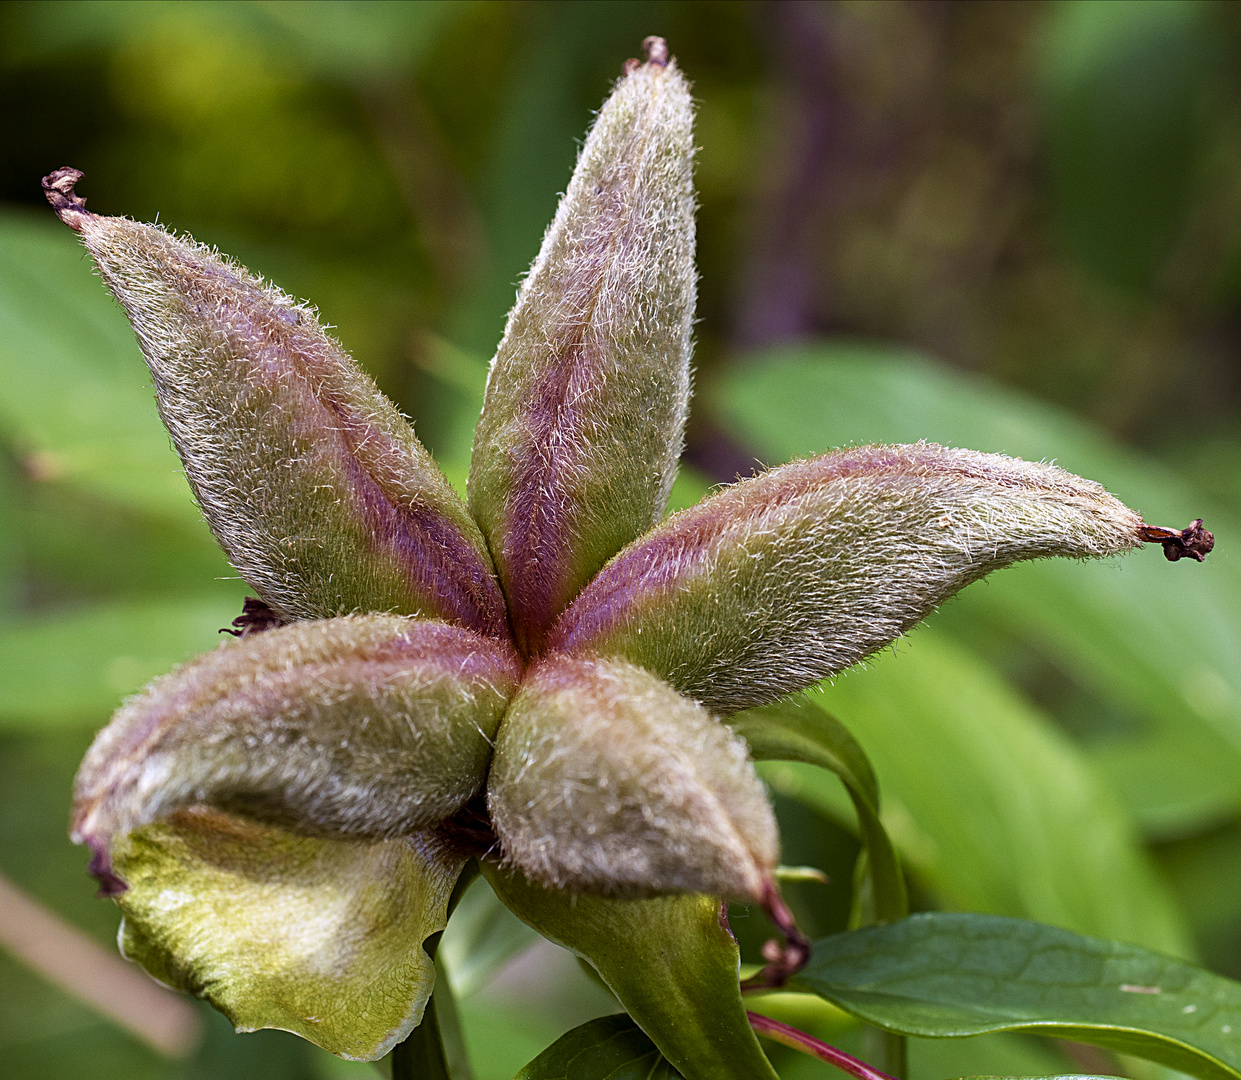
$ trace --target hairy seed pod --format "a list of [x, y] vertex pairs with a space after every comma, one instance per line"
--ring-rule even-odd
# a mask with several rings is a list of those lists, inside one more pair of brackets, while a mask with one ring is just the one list
[[488, 786], [488, 804], [505, 856], [531, 879], [546, 886], [596, 894], [627, 896], [687, 891], [761, 902], [779, 855], [776, 823], [742, 741], [698, 705], [647, 672], [621, 660], [550, 657], [531, 672], [501, 725]]
[[162, 228], [87, 212], [72, 187], [81, 174], [66, 168], [44, 179], [45, 190], [62, 219], [77, 231], [132, 324], [152, 374], [159, 408], [207, 522], [238, 571], [274, 611], [289, 619], [315, 619], [361, 611], [385, 611], [441, 618], [492, 636], [506, 633], [503, 600], [482, 538], [466, 509], [398, 411], [322, 328], [311, 310], [204, 246], [175, 237]]
[[395, 837], [438, 823], [462, 806], [481, 789], [499, 720], [521, 672], [510, 648], [456, 627], [395, 616], [352, 616], [298, 624], [251, 635], [191, 661], [129, 700], [97, 738], [78, 772], [72, 834], [104, 856], [111, 838], [184, 807], [205, 804], [317, 836]]
[[673, 516], [614, 558], [559, 620], [548, 647], [587, 654], [622, 655], [665, 678], [681, 692], [724, 714], [767, 703], [829, 677], [888, 644], [965, 585], [1018, 560], [1047, 556], [1109, 556], [1140, 546], [1141, 519], [1098, 485], [1057, 468], [996, 455], [919, 445], [862, 447], [791, 463], [724, 490], [697, 506]]
[[486, 537], [507, 596], [518, 645], [528, 655], [538, 655], [549, 623], [609, 557], [660, 519], [676, 469], [688, 403], [691, 329], [695, 300], [691, 103], [688, 86], [660, 40], [652, 40], [648, 63], [632, 66], [603, 107], [581, 152], [574, 175], [513, 309], [490, 372], [482, 417], [477, 428], [469, 481], [469, 506]]

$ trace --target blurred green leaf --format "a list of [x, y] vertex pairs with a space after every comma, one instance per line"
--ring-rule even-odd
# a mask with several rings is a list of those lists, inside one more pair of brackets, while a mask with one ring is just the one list
[[1234, 812], [1241, 804], [1241, 567], [1228, 559], [1227, 538], [1238, 533], [1225, 516], [1180, 477], [1133, 450], [1119, 446], [1070, 415], [979, 378], [954, 373], [927, 358], [891, 347], [838, 340], [759, 356], [721, 381], [712, 403], [741, 439], [772, 462], [852, 443], [930, 441], [1057, 463], [1103, 484], [1153, 523], [1182, 525], [1201, 515], [1222, 541], [1206, 564], [1168, 564], [1156, 548], [1136, 553], [1121, 561], [1077, 563], [1059, 559], [1023, 564], [965, 591], [948, 609], [953, 621], [991, 621], [1032, 639], [1084, 684], [1143, 717], [1143, 730], [1088, 748], [1144, 827], [1174, 831]]
[[73, 612], [0, 622], [0, 684], [6, 689], [0, 703], [0, 730], [18, 731], [69, 725], [98, 726], [123, 698], [183, 660], [218, 643], [220, 627], [227, 627], [239, 611], [239, 601], [228, 597], [204, 599], [194, 596], [145, 601], [103, 603]]
[[[1152, 870], [1124, 810], [1094, 776], [1071, 743], [984, 666], [930, 628], [922, 628], [895, 652], [881, 654], [869, 668], [851, 672], [812, 694], [851, 729], [872, 760], [884, 793], [884, 822], [907, 864], [948, 907], [1025, 917], [1184, 955], [1193, 955], [1189, 935], [1165, 889]], [[779, 792], [811, 803], [847, 822], [852, 811], [838, 785], [808, 765], [767, 763], [759, 769]]]
[[526, 880], [519, 872], [505, 872], [489, 862], [481, 863], [482, 873], [503, 902], [539, 933], [588, 961], [642, 1029], [689, 1080], [776, 1078], [746, 1018], [739, 988], [737, 946], [722, 917], [719, 900], [695, 894], [631, 900], [619, 900], [544, 889]]
[[385, 0], [331, 0], [239, 3], [203, 0], [189, 6], [164, 0], [145, 3], [68, 0], [49, 11], [40, 5], [25, 5], [19, 14], [20, 40], [18, 50], [23, 59], [63, 50], [122, 46], [139, 35], [193, 25], [202, 36], [238, 34], [322, 75], [365, 82], [411, 68], [421, 59], [443, 24], [465, 5], [438, 0], [421, 0], [417, 3], [392, 3]]
[[1187, 0], [1077, 0], [1055, 5], [1044, 43], [1042, 66], [1049, 173], [1053, 203], [1065, 240], [1083, 263], [1103, 279], [1125, 288], [1143, 290], [1152, 286], [1184, 227], [1206, 145], [1204, 123], [1213, 52], [1206, 5]]
[[756, 760], [802, 761], [834, 772], [845, 785], [856, 812], [867, 855], [867, 871], [872, 884], [875, 919], [881, 922], [895, 921], [908, 915], [908, 901], [904, 881], [895, 852], [879, 817], [879, 791], [871, 764], [850, 732], [836, 718], [807, 697], [794, 697], [770, 706], [743, 711], [726, 719], [731, 728], [746, 739]]
[[1149, 1059], [1208, 1080], [1241, 1077], [1241, 985], [1174, 959], [1124, 944], [1092, 938], [1022, 920], [970, 914], [929, 913], [914, 916], [900, 923], [840, 934], [816, 942], [811, 961], [794, 983], [875, 1024], [903, 1034], [934, 1038], [959, 1037], [999, 1031], [1027, 1031], [1086, 1042]]
[[673, 1080], [682, 1076], [662, 1056], [652, 1042], [627, 1015], [615, 1015], [590, 1021], [565, 1034], [519, 1072], [514, 1080]]
[[64, 481], [132, 508], [190, 522], [199, 516], [176, 457], [154, 407], [148, 373], [127, 322], [101, 283], [91, 273], [87, 259], [71, 233], [56, 222], [0, 211], [0, 427], [23, 453], [27, 469], [35, 478]]
[[437, 962], [443, 962], [449, 972], [454, 992], [464, 997], [481, 988], [511, 959], [539, 939], [539, 935], [505, 906], [484, 879], [479, 878], [470, 886], [453, 912], [437, 951]]

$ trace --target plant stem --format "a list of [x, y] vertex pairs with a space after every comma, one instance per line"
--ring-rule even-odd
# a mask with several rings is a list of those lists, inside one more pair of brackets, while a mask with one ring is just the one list
[[434, 993], [427, 1003], [422, 1021], [405, 1040], [394, 1048], [391, 1055], [392, 1069], [392, 1080], [452, 1080], [440, 1033]]
[[898, 1080], [902, 1080], [907, 1074], [907, 1038], [866, 1024], [863, 1028], [864, 1046], [869, 1059], [878, 1063], [885, 1071]]
[[859, 1080], [895, 1080], [891, 1076], [846, 1053], [819, 1040], [808, 1034], [790, 1026], [753, 1012], [746, 1012], [749, 1022], [756, 1032], [764, 1037], [807, 1054], [838, 1068]]

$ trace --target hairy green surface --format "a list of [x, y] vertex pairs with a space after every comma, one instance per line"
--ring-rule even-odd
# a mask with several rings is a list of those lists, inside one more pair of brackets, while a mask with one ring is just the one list
[[506, 856], [527, 875], [549, 887], [617, 896], [687, 890], [760, 902], [780, 851], [775, 820], [743, 742], [698, 705], [650, 674], [624, 661], [551, 657], [531, 671], [501, 724], [488, 786], [488, 807]]
[[190, 805], [208, 804], [322, 836], [396, 837], [441, 822], [480, 790], [491, 754], [491, 742], [519, 673], [511, 651], [459, 628], [396, 616], [369, 615], [295, 624], [251, 635], [191, 661], [129, 701], [95, 741], [78, 774], [73, 829], [75, 837], [102, 849], [111, 837]]
[[712, 709], [724, 712], [764, 704], [833, 675], [891, 642], [964, 586], [1018, 560], [1049, 556], [1085, 557], [1118, 554], [1138, 546], [1139, 517], [1099, 486], [1049, 465], [927, 444], [862, 447], [782, 466], [723, 490], [697, 506], [674, 515], [617, 556], [562, 617], [552, 638], [556, 646], [628, 657]]
[[133, 325], [153, 376], [159, 408], [208, 524], [238, 571], [277, 612], [296, 618], [328, 617], [361, 610], [460, 618], [408, 564], [408, 553], [390, 545], [369, 516], [433, 518], [489, 569], [484, 543], [463, 505], [399, 412], [320, 326], [313, 312], [212, 250], [158, 228], [126, 219], [82, 213], [69, 217]]
[[601, 110], [537, 258], [525, 279], [491, 368], [482, 416], [476, 431], [469, 481], [469, 505], [489, 544], [505, 589], [520, 647], [535, 652], [550, 622], [609, 557], [660, 519], [675, 475], [689, 399], [689, 366], [695, 297], [692, 108], [688, 85], [673, 61], [645, 63], [626, 75]]
[[434, 984], [434, 965], [421, 945], [446, 925], [448, 900], [465, 860], [421, 836], [373, 842], [312, 839], [216, 812], [192, 811], [131, 833], [117, 844], [113, 860], [130, 887], [117, 899], [125, 915], [120, 936], [122, 951], [164, 983], [205, 998], [227, 1015], [240, 1032], [276, 1027], [294, 1032], [343, 1057], [368, 1061], [379, 1058], [417, 1027]]

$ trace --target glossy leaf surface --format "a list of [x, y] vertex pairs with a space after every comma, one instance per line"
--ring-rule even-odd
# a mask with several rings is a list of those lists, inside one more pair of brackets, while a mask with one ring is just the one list
[[522, 1069], [513, 1080], [676, 1080], [682, 1076], [666, 1061], [643, 1031], [625, 1014], [592, 1020], [568, 1032]]
[[1146, 1058], [1208, 1080], [1241, 1077], [1241, 984], [1160, 954], [1027, 921], [972, 914], [932, 913], [916, 915], [899, 923], [836, 935], [817, 942], [809, 965], [797, 976], [795, 983], [870, 1022], [903, 1034], [935, 1038], [968, 1036], [1000, 1031], [1025, 1031], [1082, 1041]]

